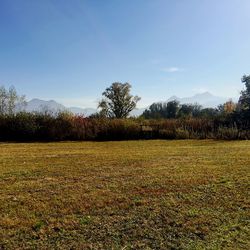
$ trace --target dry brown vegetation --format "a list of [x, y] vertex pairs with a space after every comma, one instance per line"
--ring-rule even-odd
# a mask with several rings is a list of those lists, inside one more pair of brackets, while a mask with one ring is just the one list
[[249, 196], [250, 141], [236, 141], [230, 142], [206, 140], [164, 141], [156, 140], [154, 141], [91, 142], [35, 143], [0, 143], [0, 249], [250, 249], [250, 231]]

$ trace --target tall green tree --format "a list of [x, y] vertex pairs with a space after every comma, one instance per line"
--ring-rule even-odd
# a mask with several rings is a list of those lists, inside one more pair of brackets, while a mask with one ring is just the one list
[[244, 75], [242, 78], [242, 83], [246, 84], [245, 85], [245, 87], [241, 92], [241, 93], [238, 104], [237, 111], [235, 114], [236, 118], [237, 116], [238, 123], [239, 121], [241, 125], [240, 126], [250, 129], [250, 75]]
[[142, 115], [145, 119], [154, 119], [167, 118], [167, 107], [166, 103], [164, 103], [158, 102], [160, 103], [154, 103], [149, 106], [149, 108], [144, 111]]
[[244, 75], [242, 78], [242, 83], [246, 84], [245, 85], [245, 89], [241, 91], [241, 95], [239, 101], [239, 105], [241, 110], [244, 111], [250, 111], [250, 75]]
[[167, 105], [166, 110], [167, 108], [167, 114], [168, 118], [176, 118], [177, 116], [177, 114], [179, 110], [179, 102], [175, 100], [168, 102]]
[[182, 104], [180, 108], [178, 113], [178, 117], [192, 117], [193, 106], [190, 104]]
[[126, 118], [132, 110], [136, 108], [136, 104], [141, 98], [137, 96], [134, 96], [130, 94], [131, 89], [131, 85], [129, 83], [125, 83], [115, 82], [102, 93], [102, 94], [104, 98], [100, 101], [98, 106], [101, 110], [100, 114], [104, 116], [114, 118], [112, 117], [119, 118]]
[[179, 108], [179, 102], [175, 100], [165, 103], [167, 102], [162, 103], [162, 102], [157, 103], [153, 103], [150, 107], [143, 112], [142, 117], [146, 118], [147, 119], [153, 119], [170, 118], [176, 118], [178, 114]]

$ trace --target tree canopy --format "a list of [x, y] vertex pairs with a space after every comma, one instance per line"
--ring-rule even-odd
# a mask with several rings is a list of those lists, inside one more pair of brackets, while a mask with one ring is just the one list
[[246, 84], [245, 85], [245, 89], [241, 91], [241, 95], [239, 101], [240, 109], [244, 110], [248, 110], [249, 112], [250, 108], [250, 75], [244, 75], [242, 78], [242, 83]]
[[21, 95], [23, 96], [18, 95], [16, 89], [12, 86], [7, 90], [4, 86], [0, 86], [0, 115], [7, 114], [12, 114], [23, 109], [26, 103], [25, 98], [25, 96]]
[[136, 106], [137, 102], [141, 99], [140, 97], [131, 95], [130, 92], [132, 86], [128, 83], [125, 83], [115, 82], [102, 93], [103, 97], [104, 97], [99, 103], [98, 107], [101, 109], [100, 114], [105, 117], [126, 118], [132, 110], [136, 108]]

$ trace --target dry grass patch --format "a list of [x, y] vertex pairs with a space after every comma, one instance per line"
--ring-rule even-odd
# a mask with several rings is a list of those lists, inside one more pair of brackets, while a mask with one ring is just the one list
[[25, 144], [4, 143], [0, 144], [0, 249], [144, 249], [250, 249], [249, 213], [250, 163], [250, 143], [246, 141], [223, 142], [219, 141], [164, 141], [156, 140], [154, 141], [98, 142], [29, 143]]

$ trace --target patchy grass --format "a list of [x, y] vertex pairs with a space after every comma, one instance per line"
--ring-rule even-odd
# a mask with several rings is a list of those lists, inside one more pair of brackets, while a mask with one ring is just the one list
[[249, 212], [250, 164], [250, 142], [242, 141], [224, 142], [220, 141], [156, 141], [103, 142], [81, 142], [10, 144], [4, 143], [0, 144], [0, 249], [250, 249], [250, 216]]

